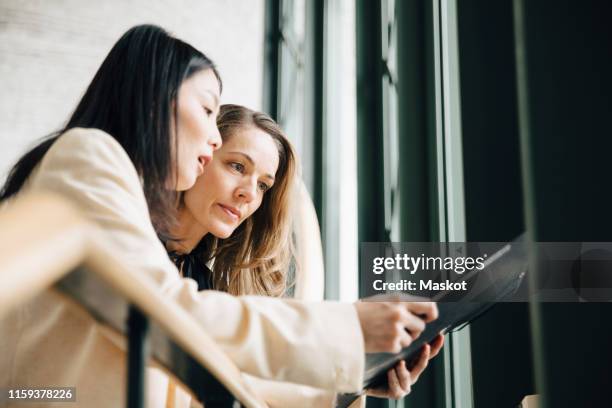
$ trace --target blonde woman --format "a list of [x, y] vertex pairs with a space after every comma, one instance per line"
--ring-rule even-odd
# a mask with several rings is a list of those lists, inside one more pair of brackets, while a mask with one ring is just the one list
[[[197, 281], [200, 290], [209, 289], [221, 290], [236, 295], [262, 295], [279, 297], [285, 295], [288, 285], [287, 273], [293, 252], [291, 232], [293, 188], [296, 175], [296, 158], [292, 147], [279, 126], [265, 114], [237, 105], [222, 105], [217, 122], [223, 143], [192, 188], [184, 193], [178, 218], [179, 223], [173, 234], [176, 239], [167, 243], [170, 254], [183, 275]], [[389, 384], [385, 389], [369, 390], [368, 395], [390, 398], [400, 398], [407, 394], [431, 357], [436, 354], [442, 345], [442, 337], [431, 347], [426, 345], [419, 359], [410, 369], [402, 362], [388, 372]], [[303, 387], [285, 388], [254, 380], [271, 405], [310, 406], [333, 403], [334, 394]]]
[[[200, 289], [216, 289], [236, 295], [253, 295], [282, 296], [287, 288], [287, 271], [293, 252], [291, 236], [291, 211], [296, 169], [296, 158], [292, 147], [277, 124], [266, 115], [237, 105], [222, 105], [216, 122], [227, 146], [217, 152], [215, 158], [206, 167], [194, 186], [184, 193], [178, 215], [179, 223], [173, 235], [179, 239], [167, 243], [171, 256], [184, 275], [198, 281]], [[215, 274], [211, 273], [205, 264], [213, 260]]]

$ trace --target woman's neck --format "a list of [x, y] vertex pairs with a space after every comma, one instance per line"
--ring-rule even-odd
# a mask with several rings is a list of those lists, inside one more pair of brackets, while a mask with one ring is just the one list
[[191, 212], [184, 208], [178, 211], [177, 222], [178, 220], [177, 226], [171, 230], [171, 235], [177, 238], [176, 240], [168, 241], [166, 245], [167, 250], [177, 252], [183, 254], [188, 254], [195, 248], [208, 232], [193, 216]]

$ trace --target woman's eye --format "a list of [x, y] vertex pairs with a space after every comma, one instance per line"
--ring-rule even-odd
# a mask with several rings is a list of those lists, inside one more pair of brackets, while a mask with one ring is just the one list
[[230, 166], [235, 170], [241, 173], [244, 171], [244, 165], [240, 163], [236, 162], [230, 162]]
[[260, 181], [259, 186], [260, 190], [264, 192], [268, 190], [271, 187], [268, 184], [261, 182]]
[[210, 109], [206, 107], [203, 107], [205, 112], [207, 116], [211, 116], [213, 113], [214, 112]]

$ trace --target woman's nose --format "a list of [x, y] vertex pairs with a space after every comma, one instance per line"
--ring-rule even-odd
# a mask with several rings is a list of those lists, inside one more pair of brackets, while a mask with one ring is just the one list
[[256, 183], [252, 182], [248, 181], [250, 182], [242, 184], [237, 190], [237, 194], [240, 199], [247, 203], [251, 202], [255, 197], [256, 193], [255, 191], [256, 187]]
[[215, 125], [211, 135], [208, 141], [208, 144], [212, 147], [213, 151], [218, 149], [221, 147], [222, 143], [222, 139], [219, 131], [216, 125]]

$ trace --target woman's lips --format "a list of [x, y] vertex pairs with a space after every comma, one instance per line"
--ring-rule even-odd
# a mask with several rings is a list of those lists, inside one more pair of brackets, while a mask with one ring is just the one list
[[198, 173], [199, 175], [203, 174], [204, 171], [204, 167], [212, 160], [212, 156], [206, 155], [202, 155], [198, 157]]
[[212, 156], [210, 155], [201, 155], [198, 157], [198, 161], [204, 166], [206, 166], [211, 160], [212, 162]]
[[221, 208], [228, 216], [234, 220], [239, 220], [240, 218], [240, 211], [232, 207], [226, 206], [222, 204], [218, 204]]

